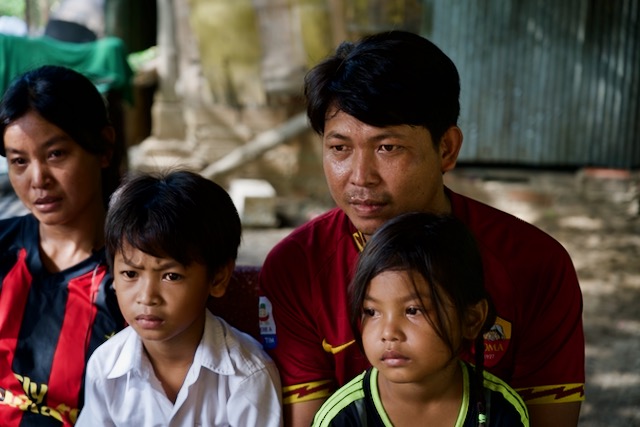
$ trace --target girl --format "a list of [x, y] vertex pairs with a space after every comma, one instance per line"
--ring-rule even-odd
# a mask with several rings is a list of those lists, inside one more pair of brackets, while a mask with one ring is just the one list
[[[354, 334], [372, 366], [341, 388], [326, 401], [314, 418], [313, 426], [409, 426], [422, 425], [445, 426], [529, 426], [527, 409], [519, 396], [504, 382], [483, 370], [483, 334], [493, 322], [493, 310], [483, 286], [482, 261], [474, 240], [464, 225], [452, 216], [440, 216], [424, 213], [409, 213], [390, 220], [378, 230], [367, 244], [358, 262], [356, 272], [350, 287], [351, 321]], [[473, 345], [475, 353], [475, 367], [461, 361], [458, 356], [464, 351], [469, 351]]]

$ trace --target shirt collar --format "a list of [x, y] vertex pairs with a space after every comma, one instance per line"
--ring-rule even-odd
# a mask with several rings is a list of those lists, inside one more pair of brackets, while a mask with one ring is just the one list
[[[192, 367], [201, 366], [221, 375], [234, 375], [236, 370], [229, 354], [233, 347], [239, 346], [237, 340], [227, 340], [229, 326], [207, 310], [203, 336], [196, 350]], [[132, 328], [122, 347], [119, 355], [113, 367], [106, 377], [111, 380], [131, 373], [145, 379], [149, 378], [153, 369], [149, 360], [143, 350], [142, 342], [136, 332]], [[189, 370], [193, 372], [194, 368]]]

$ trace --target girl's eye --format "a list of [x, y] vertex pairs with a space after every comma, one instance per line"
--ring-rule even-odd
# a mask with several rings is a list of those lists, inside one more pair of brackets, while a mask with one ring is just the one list
[[422, 311], [423, 310], [419, 307], [409, 307], [406, 309], [406, 313], [409, 315], [417, 315], [421, 313]]
[[375, 315], [375, 311], [373, 309], [369, 308], [364, 308], [363, 311], [363, 315], [369, 317], [373, 317]]

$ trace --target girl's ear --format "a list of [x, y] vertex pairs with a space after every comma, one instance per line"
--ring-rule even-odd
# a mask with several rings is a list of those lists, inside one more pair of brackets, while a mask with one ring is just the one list
[[478, 335], [482, 330], [488, 314], [488, 302], [486, 299], [482, 299], [477, 303], [468, 307], [465, 314], [464, 323], [462, 330], [464, 338], [470, 340], [475, 340]]
[[235, 261], [230, 261], [219, 269], [211, 280], [209, 292], [211, 296], [219, 298], [223, 296], [225, 293], [229, 283], [235, 267]]

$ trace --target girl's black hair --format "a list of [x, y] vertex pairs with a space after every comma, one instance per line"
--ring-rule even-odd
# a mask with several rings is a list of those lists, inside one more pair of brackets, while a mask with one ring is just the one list
[[119, 184], [122, 155], [111, 142], [105, 139], [103, 132], [111, 124], [105, 99], [87, 77], [67, 67], [46, 65], [26, 72], [13, 80], [0, 102], [0, 155], [6, 156], [4, 137], [6, 127], [31, 111], [38, 113], [44, 119], [60, 128], [87, 152], [97, 155], [112, 153], [109, 167], [102, 170], [103, 199], [106, 205], [111, 194]]
[[[371, 279], [386, 271], [405, 271], [419, 273], [428, 284], [435, 315], [426, 317], [438, 335], [449, 347], [453, 358], [458, 356], [463, 350], [474, 350], [478, 391], [478, 408], [484, 416], [484, 390], [483, 385], [484, 355], [484, 335], [495, 321], [495, 313], [489, 296], [485, 289], [481, 254], [473, 236], [464, 224], [453, 216], [417, 212], [402, 214], [388, 221], [378, 229], [367, 243], [359, 259], [354, 276], [349, 288], [351, 325], [356, 340], [362, 349], [362, 343], [360, 330], [364, 301]], [[449, 318], [445, 306], [448, 302], [453, 304], [458, 324], [464, 325], [467, 308], [485, 299], [490, 307], [481, 331], [473, 342], [463, 340], [462, 345], [456, 349], [449, 328], [454, 319]]]
[[124, 245], [129, 245], [146, 253], [159, 258], [171, 258], [184, 265], [197, 262], [206, 266], [209, 274], [213, 275], [228, 262], [236, 260], [241, 237], [241, 221], [229, 194], [220, 186], [196, 173], [184, 170], [175, 170], [168, 172], [138, 173], [129, 175], [112, 197], [107, 214], [105, 229], [105, 241], [107, 260], [112, 268], [115, 254], [123, 251]]

